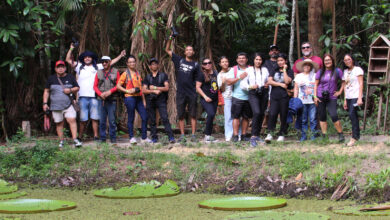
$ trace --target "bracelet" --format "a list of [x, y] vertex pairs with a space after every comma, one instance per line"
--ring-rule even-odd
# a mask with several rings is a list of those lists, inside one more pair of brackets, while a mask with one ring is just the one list
[[71, 51], [75, 48], [70, 48], [70, 52]]
[[315, 95], [313, 95], [314, 98], [319, 98]]

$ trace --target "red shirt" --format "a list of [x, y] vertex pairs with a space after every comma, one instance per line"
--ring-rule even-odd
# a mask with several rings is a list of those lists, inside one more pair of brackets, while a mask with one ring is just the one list
[[[316, 56], [313, 56], [307, 59], [311, 59], [311, 60], [319, 65], [319, 69], [321, 69], [323, 65], [322, 60], [320, 57]], [[304, 60], [305, 59], [307, 58], [301, 58], [297, 60], [296, 60], [294, 64], [293, 69], [294, 73], [300, 73], [300, 72], [296, 67], [297, 63], [298, 63]]]

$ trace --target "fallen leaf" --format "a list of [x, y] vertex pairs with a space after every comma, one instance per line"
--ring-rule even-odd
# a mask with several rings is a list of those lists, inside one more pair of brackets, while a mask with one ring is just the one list
[[302, 179], [303, 175], [302, 173], [299, 173], [295, 179], [296, 181], [300, 181]]

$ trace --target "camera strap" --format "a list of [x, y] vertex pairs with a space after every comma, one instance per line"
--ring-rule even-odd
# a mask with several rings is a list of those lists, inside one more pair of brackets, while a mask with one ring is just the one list
[[[130, 80], [131, 85], [134, 89], [135, 87], [133, 83], [131, 73], [129, 69], [127, 67], [126, 70], [126, 75], [127, 73], [126, 80], [126, 87], [128, 82], [128, 77]], [[138, 72], [136, 71], [137, 80], [138, 80], [138, 76], [139, 76]]]

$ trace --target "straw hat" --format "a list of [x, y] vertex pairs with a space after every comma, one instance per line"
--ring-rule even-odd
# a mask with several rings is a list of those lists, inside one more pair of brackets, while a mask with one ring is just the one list
[[306, 59], [302, 61], [297, 63], [296, 68], [300, 71], [298, 72], [303, 72], [303, 67], [306, 63], [307, 64], [313, 65], [312, 66], [315, 72], [316, 71], [319, 69], [319, 64], [315, 62], [310, 59]]

